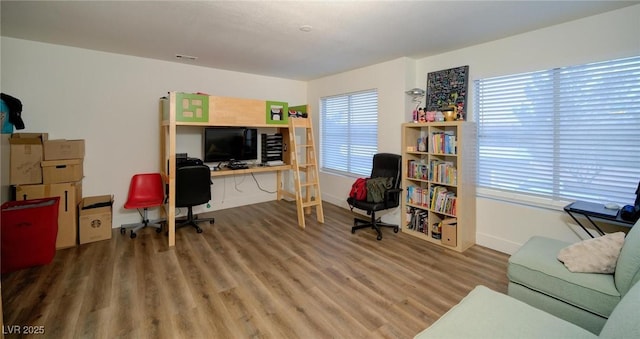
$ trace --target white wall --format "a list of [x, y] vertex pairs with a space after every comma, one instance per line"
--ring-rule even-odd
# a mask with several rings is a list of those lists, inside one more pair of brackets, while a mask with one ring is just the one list
[[[464, 65], [470, 65], [469, 91], [473, 100], [473, 81], [477, 79], [605, 60], [640, 55], [640, 5], [623, 9], [492, 42], [471, 47], [417, 61], [418, 83], [422, 88], [426, 83], [427, 72]], [[477, 201], [477, 243], [492, 248], [511, 254], [533, 235], [543, 235], [572, 242], [588, 237], [584, 232], [573, 224], [568, 216], [557, 206], [538, 207], [514, 203], [501, 200], [479, 197]], [[469, 103], [469, 113], [473, 112], [473, 102]]]
[[[380, 118], [379, 143], [380, 151], [400, 152], [400, 124], [409, 120], [412, 105], [403, 92], [414, 87], [426, 88], [426, 77], [429, 72], [465, 65], [470, 65], [469, 91], [473, 100], [473, 80], [481, 78], [510, 74], [631, 56], [640, 54], [640, 5], [556, 26], [415, 61], [404, 58], [316, 80], [309, 82], [309, 103], [316, 106], [320, 97], [378, 87], [380, 98]], [[588, 236], [573, 223], [558, 206], [545, 206], [517, 203], [513, 199], [499, 200], [478, 196], [477, 205], [477, 243], [507, 253], [512, 253], [532, 235], [543, 235], [572, 242]], [[322, 173], [321, 181], [324, 200], [346, 207], [345, 198], [354, 178]], [[385, 216], [391, 222], [400, 223], [399, 210]], [[471, 114], [474, 106], [470, 101], [468, 110]]]
[[[440, 55], [417, 60], [403, 58], [315, 80], [308, 83], [198, 67], [5, 38], [1, 40], [1, 79], [2, 91], [20, 98], [25, 105], [24, 116], [28, 131], [50, 133], [52, 138], [83, 138], [87, 140], [84, 188], [84, 196], [112, 193], [116, 195], [114, 224], [137, 220], [137, 216], [122, 209], [131, 174], [158, 170], [159, 155], [158, 98], [168, 91], [205, 92], [217, 95], [287, 101], [294, 104], [310, 103], [318, 140], [318, 102], [321, 97], [373, 88], [378, 88], [380, 122], [379, 137], [379, 151], [400, 153], [400, 124], [409, 120], [413, 104], [403, 92], [414, 87], [425, 88], [427, 72], [465, 65], [470, 65], [470, 94], [475, 79], [636, 55], [640, 55], [640, 5]], [[510, 254], [531, 236], [539, 234], [574, 242], [584, 236], [557, 207], [544, 208], [479, 197], [477, 204], [477, 243]], [[272, 199], [273, 195], [258, 191], [250, 177], [238, 178], [229, 177], [215, 180], [213, 210]], [[354, 178], [321, 173], [320, 178], [324, 200], [347, 208], [345, 200]], [[188, 151], [199, 147], [198, 132], [183, 131], [185, 135], [178, 143], [178, 151]], [[263, 187], [273, 189], [276, 182], [271, 174], [257, 176]], [[382, 218], [398, 224], [401, 217], [398, 208]], [[7, 184], [4, 150], [2, 172], [3, 193]], [[236, 182], [243, 193], [235, 192]], [[474, 108], [470, 102], [469, 113]]]
[[[199, 67], [191, 65], [154, 60], [2, 37], [1, 42], [1, 91], [20, 99], [23, 104], [23, 119], [27, 128], [20, 132], [48, 132], [50, 139], [86, 139], [86, 153], [84, 165], [83, 196], [115, 194], [113, 227], [117, 227], [122, 223], [139, 221], [138, 213], [123, 209], [131, 176], [136, 173], [159, 171], [160, 162], [159, 98], [169, 91], [204, 92], [215, 95], [284, 101], [294, 104], [306, 104], [306, 82], [296, 81]], [[214, 179], [213, 200], [210, 208], [203, 206], [200, 211], [219, 209], [274, 199], [276, 195], [260, 191], [250, 176], [232, 176]], [[186, 131], [185, 136], [178, 139], [178, 151], [189, 152], [191, 156], [201, 157], [200, 131]], [[255, 175], [262, 187], [271, 191], [275, 190], [275, 173]], [[7, 154], [3, 147], [2, 188], [5, 201], [8, 193]], [[2, 139], [5, 145], [7, 136], [3, 134]]]
[[[378, 117], [379, 121], [378, 138], [378, 151], [400, 154], [401, 130], [399, 125], [411, 116], [410, 101], [404, 92], [414, 87], [415, 77], [415, 61], [407, 58], [400, 58], [395, 60], [326, 77], [308, 82], [308, 100], [313, 112], [319, 112], [319, 102], [322, 97], [365, 90], [374, 88], [378, 90]], [[320, 179], [323, 200], [347, 208], [346, 199], [355, 177], [350, 177], [321, 172]], [[398, 224], [400, 220], [399, 208], [381, 214], [384, 220]], [[318, 130], [320, 125], [317, 114], [314, 114], [314, 121], [315, 135], [319, 135]]]

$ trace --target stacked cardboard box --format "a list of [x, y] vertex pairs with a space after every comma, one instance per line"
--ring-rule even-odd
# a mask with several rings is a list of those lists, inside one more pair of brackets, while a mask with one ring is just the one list
[[58, 220], [58, 231], [56, 239], [56, 248], [61, 249], [76, 246], [78, 235], [78, 222], [77, 207], [82, 199], [82, 188], [84, 149], [84, 140], [48, 140], [47, 133], [21, 133], [12, 135], [10, 139], [10, 170], [11, 184], [15, 185], [15, 200], [28, 200], [49, 197], [60, 197]]
[[10, 149], [10, 184], [14, 185], [33, 184], [38, 184], [42, 183], [42, 173], [41, 162], [43, 159], [43, 144], [48, 138], [48, 133], [13, 133], [9, 139]]
[[69, 183], [44, 184], [24, 185], [19, 185], [15, 187], [15, 200], [26, 200], [39, 199], [49, 197], [60, 197], [58, 217], [58, 230], [56, 240], [56, 249], [68, 248], [76, 246], [77, 242], [77, 213], [76, 208], [82, 196], [82, 186], [81, 182], [73, 182]]
[[83, 176], [83, 160], [85, 155], [84, 140], [63, 140], [48, 140], [44, 141], [44, 159], [41, 163], [44, 184], [49, 184], [81, 181]]
[[[44, 159], [41, 163], [44, 184], [57, 185], [64, 183], [79, 183], [83, 177], [83, 161], [85, 153], [85, 145], [84, 140], [62, 140], [48, 140], [44, 142]], [[88, 197], [83, 198], [80, 193], [75, 202], [78, 206], [77, 229], [79, 243], [82, 244], [111, 238], [112, 224], [112, 212], [113, 196], [109, 195]]]

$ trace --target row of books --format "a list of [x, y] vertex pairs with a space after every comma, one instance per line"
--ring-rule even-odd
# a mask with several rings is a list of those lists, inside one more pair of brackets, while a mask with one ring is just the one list
[[408, 170], [407, 176], [410, 178], [416, 179], [427, 180], [428, 178], [428, 166], [425, 164], [421, 162], [413, 160], [408, 161], [407, 172]]
[[456, 215], [456, 204], [457, 198], [455, 192], [449, 191], [446, 187], [440, 186], [433, 186], [429, 188], [425, 188], [416, 186], [407, 186], [406, 203], [416, 206], [420, 206], [431, 209], [436, 212], [452, 215]]
[[446, 187], [438, 186], [432, 186], [430, 193], [430, 208], [434, 211], [451, 215], [456, 215], [456, 202], [457, 198], [454, 192], [448, 191]]
[[456, 135], [451, 132], [432, 132], [431, 135], [431, 147], [432, 153], [443, 154], [457, 154], [457, 140]]
[[408, 178], [427, 180], [446, 184], [455, 185], [457, 184], [457, 170], [453, 162], [449, 161], [437, 160], [431, 160], [428, 166], [421, 161], [411, 160], [408, 162], [407, 173]]
[[441, 183], [453, 185], [457, 185], [457, 170], [452, 161], [448, 161], [436, 160], [432, 160], [430, 163], [429, 180]]
[[426, 234], [428, 234], [428, 215], [427, 211], [412, 207], [407, 207], [406, 214], [406, 218], [407, 222], [406, 227], [407, 229]]
[[[442, 230], [443, 222], [451, 223], [451, 220], [455, 222], [455, 218], [452, 219], [450, 218], [443, 221], [438, 221], [431, 224], [429, 222], [428, 213], [424, 210], [417, 208], [411, 207], [407, 207], [406, 212], [406, 229], [430, 235], [433, 239], [442, 240]], [[429, 227], [432, 229], [429, 232]]]
[[406, 199], [407, 203], [414, 205], [420, 206], [429, 207], [429, 189], [415, 186], [407, 186], [407, 195]]

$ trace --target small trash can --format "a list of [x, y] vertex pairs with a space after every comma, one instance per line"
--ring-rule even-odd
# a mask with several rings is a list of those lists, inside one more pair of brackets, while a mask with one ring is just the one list
[[55, 245], [58, 229], [58, 218], [59, 196], [47, 198], [7, 202], [1, 205], [1, 274], [7, 273], [29, 267], [50, 264], [54, 257], [56, 249]]

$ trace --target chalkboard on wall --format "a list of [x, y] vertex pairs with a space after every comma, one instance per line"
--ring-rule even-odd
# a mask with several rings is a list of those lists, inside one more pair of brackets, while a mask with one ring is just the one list
[[427, 95], [426, 108], [429, 111], [440, 111], [449, 108], [455, 108], [458, 118], [464, 120], [466, 117], [466, 103], [468, 96], [468, 83], [469, 65], [428, 73], [427, 80], [427, 87], [426, 91]]

